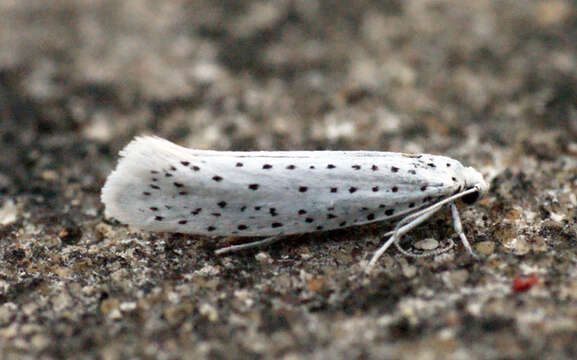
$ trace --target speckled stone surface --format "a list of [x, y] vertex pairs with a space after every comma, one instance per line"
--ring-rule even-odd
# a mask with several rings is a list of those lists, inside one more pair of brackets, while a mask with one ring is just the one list
[[[577, 5], [570, 1], [428, 1], [424, 0], [348, 1], [211, 1], [0, 0], [0, 303], [0, 351], [4, 359], [71, 358], [102, 359], [151, 358], [226, 359], [430, 359], [577, 358]], [[445, 154], [483, 171], [492, 188], [484, 200], [461, 210], [465, 230], [482, 260], [474, 261], [461, 247], [436, 258], [408, 259], [391, 248], [368, 277], [361, 267], [379, 245], [390, 223], [292, 237], [262, 250], [215, 257], [212, 250], [238, 239], [213, 239], [190, 235], [141, 232], [104, 218], [99, 196], [102, 183], [117, 161], [117, 151], [138, 134], [156, 134], [185, 146], [207, 149], [360, 149]], [[447, 210], [407, 235], [406, 244], [428, 245], [455, 235]]]

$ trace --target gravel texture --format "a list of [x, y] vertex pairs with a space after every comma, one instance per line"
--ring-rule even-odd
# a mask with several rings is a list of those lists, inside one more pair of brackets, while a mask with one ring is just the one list
[[[571, 1], [408, 0], [356, 1], [281, 0], [277, 1], [0, 0], [0, 308], [0, 349], [4, 359], [70, 358], [103, 359], [150, 358], [175, 359], [402, 359], [576, 359], [577, 355], [577, 4]], [[464, 227], [482, 261], [474, 261], [462, 247], [436, 258], [408, 259], [391, 248], [369, 277], [361, 268], [380, 243], [390, 223], [292, 237], [268, 248], [215, 258], [213, 250], [238, 239], [211, 239], [192, 235], [145, 233], [104, 218], [99, 189], [117, 161], [117, 152], [137, 134], [156, 134], [185, 146], [207, 149], [359, 149], [444, 154], [482, 171], [492, 186], [488, 195], [474, 206], [461, 208]], [[408, 234], [406, 241], [426, 246], [454, 235], [448, 210]]]

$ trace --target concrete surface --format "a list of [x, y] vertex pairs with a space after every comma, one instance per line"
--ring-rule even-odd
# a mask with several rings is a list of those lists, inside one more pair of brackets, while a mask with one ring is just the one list
[[[39, 0], [19, 1], [1, 0], [0, 5], [0, 349], [4, 359], [70, 358], [89, 359], [161, 358], [214, 359], [577, 359], [577, 5], [572, 1], [454, 0], [319, 1], [309, 0], [249, 1]], [[190, 235], [145, 233], [104, 218], [99, 196], [103, 182], [116, 163], [118, 150], [138, 134], [156, 134], [185, 146], [208, 149], [360, 149], [445, 154], [482, 171], [492, 186], [488, 196], [473, 206], [461, 208], [464, 227], [482, 261], [473, 261], [461, 246], [442, 257], [418, 259], [406, 258], [391, 248], [370, 277], [360, 267], [379, 245], [390, 223], [292, 237], [270, 248], [215, 258], [211, 251], [237, 239], [211, 239]], [[447, 210], [407, 236], [405, 246], [428, 238], [446, 239], [454, 235]]]

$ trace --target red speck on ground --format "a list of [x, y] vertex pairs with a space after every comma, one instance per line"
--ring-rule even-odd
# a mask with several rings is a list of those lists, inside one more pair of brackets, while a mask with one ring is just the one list
[[527, 291], [535, 284], [539, 282], [539, 278], [536, 276], [516, 276], [513, 280], [512, 286], [512, 290], [515, 292], [523, 292]]

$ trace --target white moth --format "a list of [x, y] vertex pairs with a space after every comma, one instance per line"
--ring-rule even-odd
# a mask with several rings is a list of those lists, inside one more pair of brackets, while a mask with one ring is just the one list
[[115, 171], [110, 174], [102, 190], [102, 197], [106, 215], [134, 227], [150, 231], [187, 233], [207, 235], [269, 237], [263, 240], [219, 249], [218, 254], [269, 244], [286, 235], [329, 230], [393, 219], [398, 219], [390, 238], [375, 254], [369, 264], [369, 270], [390, 245], [395, 244], [403, 254], [410, 256], [432, 255], [448, 250], [451, 246], [421, 254], [409, 253], [397, 244], [403, 235], [430, 217], [446, 204], [451, 206], [456, 231], [467, 250], [474, 255], [462, 229], [455, 201], [460, 197], [464, 203], [473, 203], [489, 189], [480, 173], [471, 167], [464, 167], [457, 161], [444, 156], [362, 151], [297, 151], [243, 152], [196, 150], [185, 148], [156, 137], [137, 137], [120, 152], [121, 158]]

